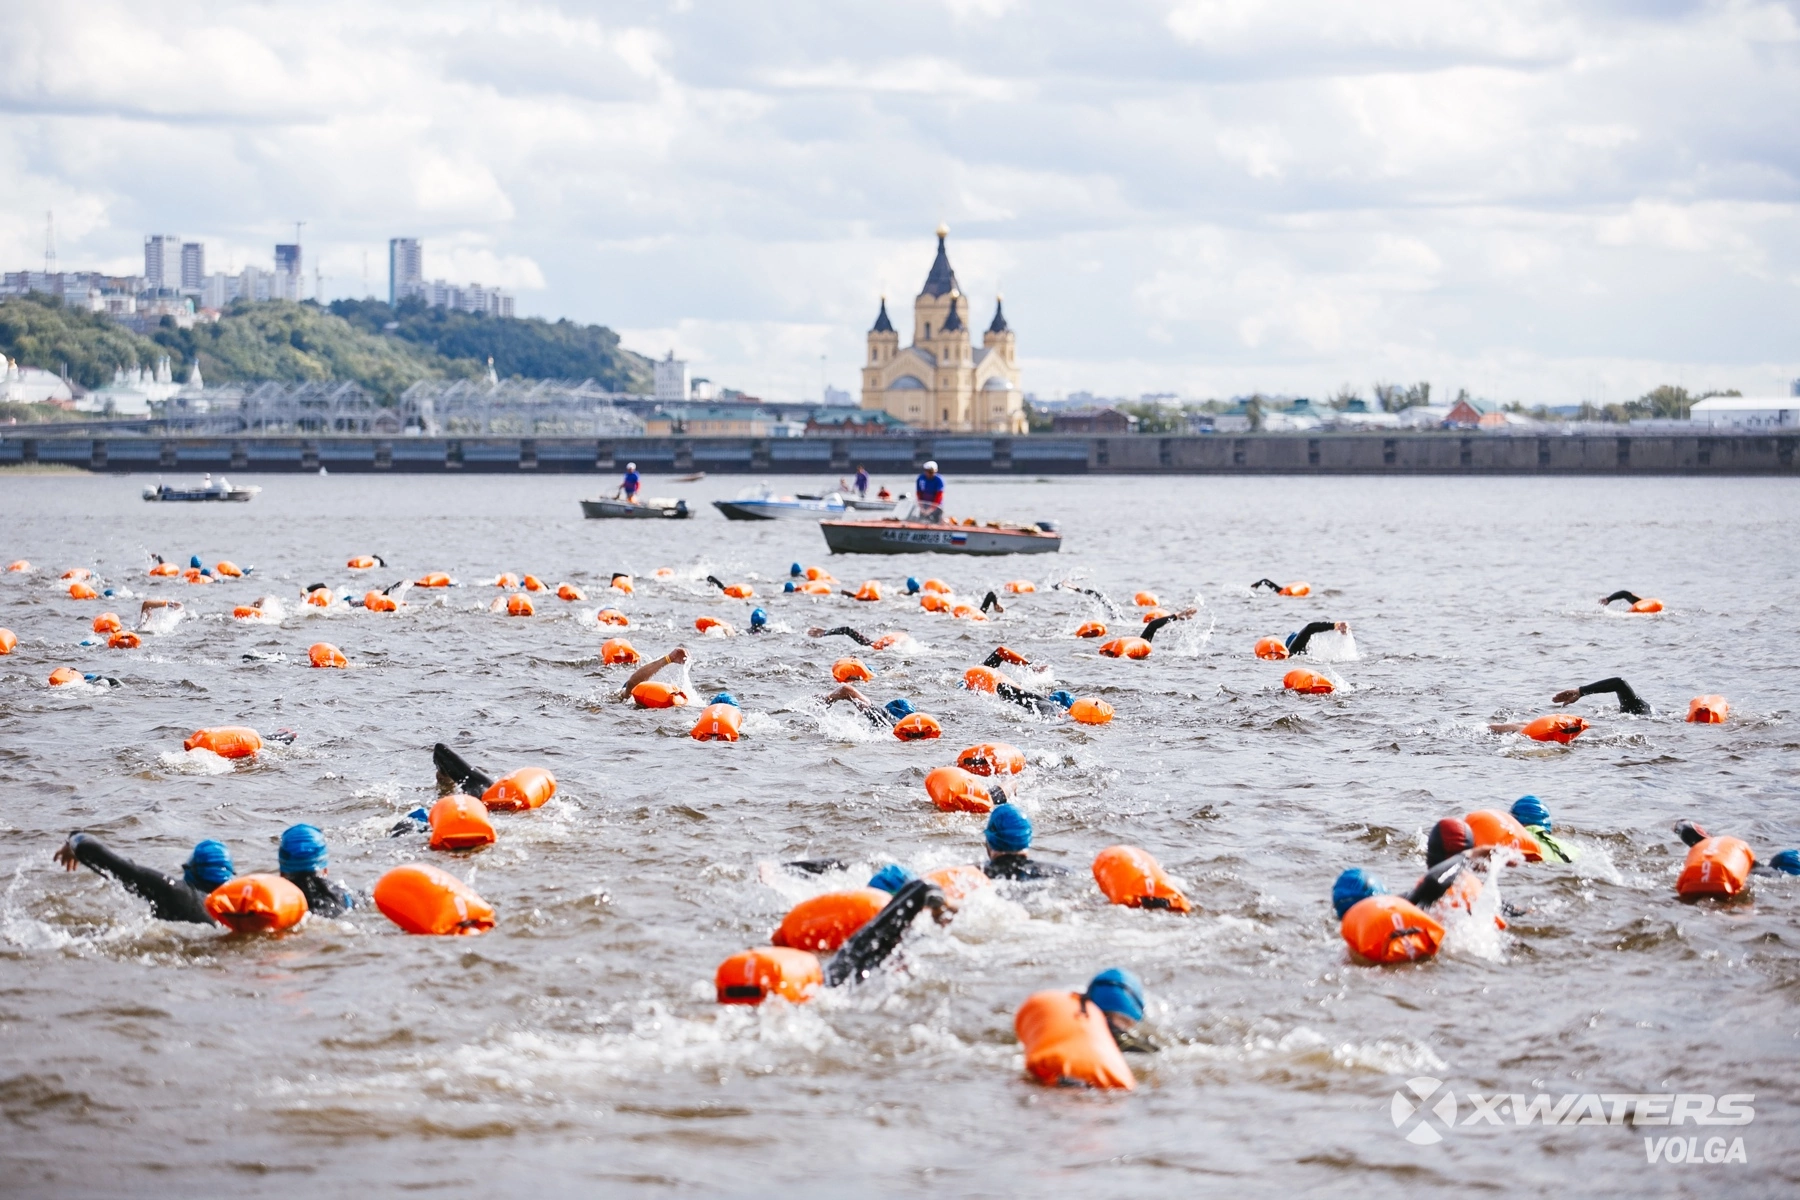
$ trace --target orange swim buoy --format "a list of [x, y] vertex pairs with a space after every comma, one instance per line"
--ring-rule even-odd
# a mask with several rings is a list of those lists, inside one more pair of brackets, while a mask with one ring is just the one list
[[64, 581], [86, 580], [92, 577], [92, 573], [89, 569], [77, 567], [66, 570], [59, 578]]
[[868, 580], [861, 584], [853, 598], [858, 601], [868, 602], [881, 601], [882, 595], [878, 581]]
[[1027, 580], [1014, 580], [1006, 582], [1002, 589], [1011, 594], [1027, 594], [1036, 592], [1035, 584]]
[[1149, 656], [1153, 647], [1151, 642], [1140, 637], [1121, 637], [1103, 644], [1099, 649], [1099, 653], [1104, 656], [1118, 658], [1142, 659]]
[[142, 644], [141, 638], [136, 632], [120, 630], [110, 634], [107, 645], [111, 649], [133, 649], [140, 648]]
[[931, 800], [940, 811], [984, 813], [992, 812], [994, 805], [986, 785], [974, 774], [958, 766], [944, 766], [936, 768], [927, 774], [923, 784]]
[[1141, 608], [1154, 608], [1159, 606], [1160, 602], [1155, 594], [1147, 591], [1138, 591], [1134, 597], [1134, 605]]
[[1063, 991], [1044, 991], [1029, 996], [1015, 1013], [1015, 1033], [1024, 1048], [1026, 1069], [1035, 1080], [1047, 1085], [1083, 1084], [1102, 1089], [1133, 1090], [1136, 1082], [1113, 1037], [1104, 1011], [1080, 994]]
[[521, 584], [524, 590], [531, 592], [541, 592], [549, 590], [546, 584], [534, 575], [528, 573], [522, 576]]
[[628, 575], [621, 573], [615, 573], [611, 579], [609, 585], [612, 589], [625, 594], [635, 594], [635, 588], [632, 578]]
[[987, 618], [974, 605], [966, 603], [955, 603], [951, 609], [952, 618], [986, 622]]
[[195, 585], [208, 585], [212, 582], [211, 577], [198, 568], [190, 567], [183, 570], [181, 576], [184, 582]]
[[160, 562], [153, 565], [148, 572], [149, 576], [159, 578], [180, 576], [181, 569], [171, 562]]
[[826, 570], [817, 566], [810, 566], [805, 569], [804, 575], [807, 581], [816, 581], [835, 582], [834, 577]]
[[311, 666], [315, 668], [347, 668], [347, 659], [343, 652], [333, 644], [322, 642], [309, 646], [308, 656]]
[[739, 741], [743, 717], [742, 710], [733, 704], [715, 703], [707, 706], [702, 710], [697, 721], [690, 731], [690, 736], [697, 741], [720, 740], [734, 742]]
[[12, 653], [17, 645], [17, 635], [11, 630], [0, 626], [0, 655], [7, 655]]
[[210, 893], [204, 901], [204, 908], [214, 920], [238, 933], [278, 932], [299, 924], [309, 913], [308, 904], [300, 888], [278, 874], [258, 873], [233, 878]]
[[856, 658], [848, 657], [836, 660], [832, 665], [831, 672], [833, 679], [839, 682], [868, 681], [872, 679], [872, 673], [866, 665]]
[[1154, 620], [1157, 620], [1170, 615], [1169, 611], [1160, 607], [1146, 609], [1140, 613], [1141, 620], [1146, 624]]
[[387, 871], [375, 884], [372, 898], [380, 911], [408, 934], [445, 936], [482, 934], [495, 926], [495, 914], [491, 906], [457, 877], [436, 867], [424, 864], [409, 864]]
[[810, 952], [784, 947], [767, 946], [743, 951], [728, 958], [720, 964], [715, 975], [717, 1003], [759, 1005], [773, 993], [795, 1003], [806, 1002], [823, 984], [823, 974], [817, 957]]
[[1652, 614], [1664, 611], [1664, 604], [1659, 599], [1645, 598], [1632, 603], [1628, 611], [1637, 614]]
[[396, 612], [399, 606], [393, 598], [375, 590], [365, 593], [364, 606], [367, 611], [376, 612]]
[[1357, 956], [1372, 963], [1387, 964], [1416, 961], [1430, 957], [1436, 953], [1446, 934], [1443, 925], [1419, 908], [1400, 896], [1382, 894], [1365, 897], [1347, 911], [1341, 923], [1340, 931], [1345, 941]]
[[453, 793], [440, 798], [429, 811], [430, 848], [436, 850], [464, 850], [494, 844], [497, 834], [482, 801], [462, 793]]
[[31, 564], [26, 560], [15, 560], [7, 565], [6, 570], [9, 573], [14, 573], [27, 572], [31, 570]]
[[84, 681], [84, 676], [79, 672], [66, 666], [54, 669], [48, 678], [49, 686], [61, 686]]
[[1730, 896], [1740, 893], [1747, 885], [1755, 860], [1754, 853], [1746, 843], [1734, 837], [1721, 836], [1707, 838], [1690, 847], [1676, 886], [1678, 894], [1684, 896]]
[[1280, 589], [1278, 594], [1287, 597], [1303, 597], [1309, 595], [1311, 590], [1309, 582], [1294, 582]]
[[596, 614], [596, 619], [599, 624], [621, 627], [629, 627], [630, 621], [627, 615], [616, 609], [607, 608], [599, 610]]
[[552, 773], [540, 767], [524, 767], [515, 770], [495, 781], [481, 796], [481, 802], [491, 811], [521, 811], [539, 808], [556, 794], [557, 783]]
[[334, 594], [329, 589], [321, 587], [307, 593], [305, 599], [307, 604], [323, 608], [332, 606], [335, 599]]
[[928, 591], [921, 594], [920, 607], [929, 612], [947, 612], [952, 608], [952, 602], [942, 593]]
[[992, 656], [1009, 663], [1016, 665], [1029, 665], [1029, 661], [1018, 653], [1002, 645], [995, 648]]
[[833, 589], [830, 583], [821, 581], [809, 581], [796, 588], [798, 593], [810, 595], [833, 595]]
[[993, 885], [993, 881], [980, 868], [970, 864], [958, 864], [925, 872], [921, 876], [926, 882], [939, 888], [952, 905], [959, 904], [975, 893]]
[[1274, 661], [1285, 660], [1290, 656], [1283, 638], [1270, 636], [1260, 639], [1255, 643], [1254, 654], [1258, 659]]
[[689, 703], [689, 696], [683, 691], [674, 685], [655, 680], [648, 680], [635, 686], [630, 693], [632, 699], [637, 706], [644, 708], [663, 709], [684, 706]]
[[98, 633], [112, 633], [122, 629], [122, 624], [117, 614], [108, 612], [95, 616], [92, 623], [92, 631]]
[[446, 588], [451, 586], [451, 578], [444, 572], [430, 572], [415, 581], [414, 586], [422, 588]]
[[964, 674], [962, 685], [966, 690], [995, 693], [998, 685], [1004, 678], [996, 669], [982, 665], [975, 665], [967, 669]]
[[865, 887], [851, 890], [825, 893], [800, 902], [789, 911], [770, 939], [772, 945], [821, 953], [832, 953], [884, 909], [893, 898], [887, 891]]
[[233, 578], [241, 578], [244, 574], [243, 570], [233, 563], [227, 560], [223, 560], [216, 564], [214, 570], [217, 575]]
[[1721, 695], [1705, 695], [1692, 698], [1686, 719], [1687, 723], [1700, 723], [1711, 724], [1724, 723], [1729, 717], [1730, 707], [1726, 698]]
[[577, 587], [567, 582], [563, 582], [556, 588], [556, 594], [559, 599], [570, 602], [586, 600], [585, 594]]
[[936, 739], [942, 736], [942, 726], [936, 718], [922, 713], [912, 713], [895, 724], [894, 731], [895, 738], [905, 741]]
[[528, 617], [534, 615], [535, 609], [530, 599], [522, 593], [513, 593], [508, 596], [505, 607], [506, 615], [517, 617]]
[[69, 585], [68, 594], [71, 599], [80, 600], [90, 600], [97, 599], [99, 594], [95, 589], [83, 582], [75, 582]]
[[669, 580], [675, 578], [675, 572], [672, 568], [666, 567], [658, 567], [653, 572], [654, 579], [663, 580]]
[[870, 644], [870, 649], [877, 652], [883, 651], [901, 642], [907, 636], [900, 633], [888, 633], [878, 638]]
[[1079, 626], [1074, 635], [1078, 638], [1101, 638], [1107, 636], [1107, 628], [1104, 623], [1097, 621], [1088, 621]]
[[1112, 904], [1130, 907], [1161, 909], [1184, 913], [1191, 911], [1190, 902], [1168, 877], [1152, 855], [1138, 847], [1116, 844], [1100, 851], [1091, 869], [1099, 888]]
[[1114, 707], [1103, 699], [1088, 697], [1076, 699], [1068, 710], [1071, 718], [1076, 722], [1088, 725], [1103, 725], [1108, 723], [1114, 718]]
[[1543, 848], [1525, 827], [1510, 814], [1494, 810], [1481, 810], [1466, 814], [1463, 819], [1473, 834], [1475, 847], [1507, 847], [1519, 850], [1527, 861], [1535, 862], [1543, 860]]
[[198, 729], [183, 742], [184, 752], [199, 749], [207, 750], [227, 759], [247, 758], [256, 755], [263, 747], [262, 740], [256, 731], [247, 727], [228, 726]]
[[234, 619], [245, 620], [261, 620], [267, 615], [262, 609], [253, 605], [236, 605], [231, 612]]
[[603, 643], [601, 649], [602, 662], [606, 665], [635, 664], [641, 662], [641, 655], [629, 642], [622, 638], [612, 638]]
[[504, 589], [517, 588], [520, 582], [519, 577], [515, 574], [506, 571], [495, 578], [493, 585], [498, 588]]
[[753, 587], [746, 584], [732, 584], [724, 587], [722, 591], [725, 596], [738, 599], [745, 599], [752, 598], [755, 594]]
[[1017, 748], [1008, 743], [980, 743], [962, 750], [957, 757], [958, 766], [976, 775], [987, 776], [1022, 773], [1026, 765], [1025, 755]]
[[953, 590], [950, 585], [943, 581], [934, 578], [923, 581], [922, 588], [923, 593], [944, 594], [952, 594]]
[[1336, 689], [1330, 679], [1313, 671], [1298, 668], [1288, 671], [1283, 678], [1282, 688], [1301, 694], [1314, 695], [1330, 694]]
[[703, 616], [696, 619], [695, 624], [696, 631], [703, 634], [716, 629], [721, 636], [731, 636], [734, 632], [733, 627], [723, 620], [709, 616]]
[[373, 556], [363, 555], [359, 555], [349, 558], [346, 564], [347, 568], [353, 570], [366, 570], [374, 568], [377, 564], [377, 560]]
[[1537, 718], [1527, 724], [1521, 731], [1524, 736], [1535, 741], [1546, 742], [1552, 741], [1564, 744], [1571, 742], [1590, 726], [1583, 717], [1564, 714], [1553, 714]]

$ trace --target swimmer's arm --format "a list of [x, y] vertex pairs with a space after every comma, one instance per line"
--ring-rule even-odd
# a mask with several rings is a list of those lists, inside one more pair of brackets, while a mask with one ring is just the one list
[[685, 663], [689, 657], [685, 648], [677, 647], [668, 653], [639, 667], [623, 684], [621, 690], [628, 694], [638, 685], [652, 678], [669, 665]]
[[864, 979], [893, 952], [916, 916], [928, 906], [940, 912], [945, 903], [942, 891], [922, 880], [915, 879], [904, 885], [889, 903], [851, 938], [825, 966], [825, 986], [834, 987]]
[[1446, 893], [1466, 866], [1468, 860], [1464, 854], [1459, 854], [1444, 860], [1428, 870], [1406, 899], [1419, 908], [1428, 908]]
[[1317, 634], [1333, 630], [1338, 625], [1328, 621], [1313, 621], [1303, 627], [1287, 646], [1290, 656], [1297, 656], [1304, 652], [1312, 637]]
[[195, 891], [182, 881], [131, 861], [113, 852], [97, 840], [81, 832], [71, 834], [56, 856], [57, 861], [72, 871], [77, 863], [117, 881], [127, 890], [149, 902], [154, 916], [160, 919], [212, 924], [212, 919], [204, 910]]
[[879, 711], [877, 706], [851, 684], [845, 683], [825, 695], [824, 702], [828, 705], [840, 700], [848, 701], [864, 713], [869, 714]]
[[1174, 621], [1187, 619], [1195, 615], [1198, 611], [1197, 607], [1192, 607], [1177, 613], [1171, 614], [1152, 620], [1145, 625], [1141, 635], [1146, 641], [1153, 641], [1155, 634], [1168, 624]]
[[1272, 580], [1265, 577], [1250, 585], [1250, 590], [1254, 590], [1260, 587], [1266, 587], [1273, 591], [1279, 592], [1282, 585], [1278, 584]]
[[1619, 710], [1630, 715], [1649, 715], [1652, 710], [1621, 677], [1610, 677], [1575, 689], [1565, 689], [1552, 697], [1554, 703], [1565, 705], [1590, 695], [1612, 693], [1618, 696]]
[[848, 626], [841, 626], [830, 629], [826, 629], [819, 627], [808, 629], [808, 636], [818, 638], [842, 635], [850, 638], [861, 645], [868, 646], [874, 641], [860, 632]]
[[450, 781], [457, 790], [478, 798], [495, 783], [491, 776], [475, 768], [445, 744], [439, 743], [433, 747], [433, 762], [438, 772]]
[[1001, 604], [995, 591], [990, 590], [983, 599], [980, 606], [980, 610], [985, 613], [991, 610], [1000, 613], [1004, 613], [1004, 609]]
[[1604, 598], [1600, 602], [1603, 606], [1616, 601], [1622, 600], [1635, 605], [1641, 598], [1628, 590], [1621, 589]]

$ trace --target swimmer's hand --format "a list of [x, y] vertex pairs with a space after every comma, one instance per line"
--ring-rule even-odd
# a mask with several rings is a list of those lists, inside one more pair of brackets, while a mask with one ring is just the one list
[[1583, 697], [1579, 688], [1569, 688], [1560, 691], [1552, 696], [1552, 702], [1558, 705], [1565, 705], [1573, 703]]
[[812, 637], [823, 637], [826, 631], [823, 627], [812, 627], [807, 630], [807, 636]]
[[1350, 628], [1347, 622], [1341, 621], [1335, 623], [1334, 628], [1339, 634], [1350, 634]]
[[81, 835], [77, 833], [72, 833], [61, 847], [54, 853], [54, 860], [68, 871], [75, 871], [80, 864], [75, 851], [75, 838]]
[[678, 665], [688, 663], [689, 655], [685, 648], [681, 647], [676, 647], [665, 656], [668, 663]]

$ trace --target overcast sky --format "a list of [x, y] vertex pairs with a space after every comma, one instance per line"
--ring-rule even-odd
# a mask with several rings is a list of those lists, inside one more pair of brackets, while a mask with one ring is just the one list
[[1254, 390], [1316, 395], [1392, 379], [1530, 403], [1626, 399], [1661, 381], [1774, 394], [1800, 373], [1800, 2], [1381, 0], [971, 0], [489, 4], [308, 0], [304, 4], [8, 0], [0, 30], [0, 265], [40, 267], [46, 210], [54, 210], [62, 267], [141, 271], [143, 235], [168, 231], [207, 243], [210, 269], [271, 261], [298, 219], [328, 297], [386, 292], [386, 238], [421, 236], [428, 276], [513, 287], [522, 313], [610, 324], [646, 354], [674, 348], [699, 374], [773, 398], [816, 397], [822, 378], [855, 391], [868, 327], [885, 292], [901, 324], [926, 274], [940, 220], [980, 329], [1003, 290], [1029, 392], [1222, 396]]

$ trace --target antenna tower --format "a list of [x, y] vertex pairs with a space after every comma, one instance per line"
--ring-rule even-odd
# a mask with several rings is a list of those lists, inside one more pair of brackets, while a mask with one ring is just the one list
[[53, 210], [46, 211], [45, 274], [52, 275], [56, 273], [56, 255]]

